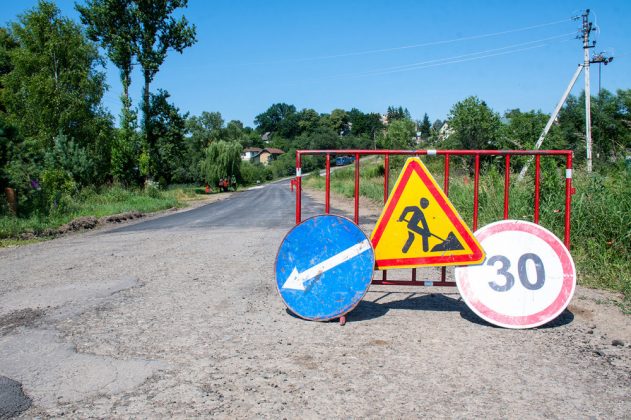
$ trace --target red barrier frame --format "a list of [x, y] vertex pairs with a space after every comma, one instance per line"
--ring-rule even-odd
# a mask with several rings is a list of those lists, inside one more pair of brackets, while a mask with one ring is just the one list
[[[309, 155], [326, 155], [325, 176], [325, 213], [330, 214], [330, 176], [331, 170], [330, 163], [331, 155], [354, 155], [355, 163], [354, 223], [359, 224], [360, 157], [372, 155], [384, 156], [384, 204], [387, 200], [389, 193], [389, 157], [394, 155], [407, 156], [444, 156], [444, 183], [443, 190], [448, 197], [449, 192], [450, 162], [450, 156], [474, 156], [474, 189], [472, 231], [477, 230], [478, 226], [480, 166], [480, 156], [504, 156], [505, 167], [504, 178], [504, 219], [509, 219], [510, 181], [510, 168], [511, 156], [534, 156], [535, 161], [533, 221], [539, 225], [540, 217], [540, 162], [541, 156], [547, 156], [566, 157], [565, 205], [564, 224], [565, 222], [564, 245], [570, 250], [571, 195], [575, 192], [572, 186], [572, 151], [568, 150], [421, 150], [297, 150], [296, 155], [296, 224], [301, 223], [301, 198], [302, 156]], [[424, 286], [427, 282], [416, 280], [416, 269], [412, 269], [412, 280], [387, 280], [387, 270], [383, 270], [382, 280], [373, 280], [371, 284], [392, 285], [413, 285]], [[441, 268], [441, 280], [430, 284], [435, 286], [455, 286], [455, 282], [446, 281], [446, 267]]]

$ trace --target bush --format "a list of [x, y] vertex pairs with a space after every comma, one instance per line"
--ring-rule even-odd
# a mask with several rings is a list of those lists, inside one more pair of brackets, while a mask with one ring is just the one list
[[240, 168], [241, 174], [242, 179], [244, 184], [248, 185], [266, 181], [270, 179], [272, 175], [269, 169], [259, 163], [254, 164], [247, 161], [243, 161]]

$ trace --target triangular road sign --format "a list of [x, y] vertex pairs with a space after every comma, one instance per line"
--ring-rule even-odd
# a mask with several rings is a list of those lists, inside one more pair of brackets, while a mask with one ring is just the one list
[[371, 236], [371, 240], [375, 251], [376, 269], [407, 268], [425, 266], [467, 265], [481, 263], [485, 257], [483, 249], [442, 190], [419, 158], [409, 158], [405, 164]]

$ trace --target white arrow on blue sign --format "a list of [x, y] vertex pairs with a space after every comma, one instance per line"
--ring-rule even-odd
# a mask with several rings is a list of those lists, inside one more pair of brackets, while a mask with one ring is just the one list
[[288, 308], [297, 315], [306, 319], [322, 321], [338, 318], [352, 310], [365, 295], [372, 279], [374, 264], [374, 252], [370, 241], [357, 225], [345, 217], [330, 215], [323, 215], [308, 219], [296, 226], [287, 234], [278, 251], [275, 270], [278, 291]]

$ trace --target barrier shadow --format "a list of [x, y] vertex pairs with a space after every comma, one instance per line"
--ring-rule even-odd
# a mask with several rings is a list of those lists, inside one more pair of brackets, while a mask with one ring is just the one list
[[[453, 297], [443, 294], [437, 293], [433, 293], [418, 295], [414, 293], [403, 299], [381, 303], [377, 302], [386, 296], [393, 294], [391, 292], [384, 292], [384, 296], [379, 297], [374, 301], [362, 300], [355, 309], [347, 315], [347, 323], [360, 322], [378, 318], [385, 315], [389, 310], [394, 309], [422, 311], [445, 312], [458, 312], [463, 319], [475, 324], [486, 327], [497, 328], [504, 328], [489, 323], [478, 316], [472, 311], [460, 297]], [[546, 324], [535, 328], [536, 329], [545, 329], [556, 328], [567, 325], [573, 322], [575, 316], [569, 309], [565, 309], [558, 317]]]

